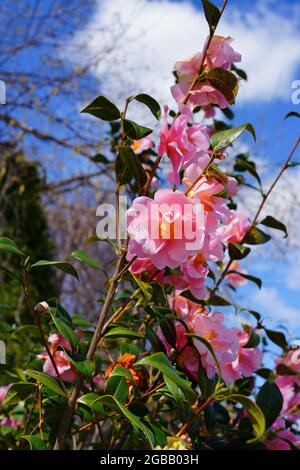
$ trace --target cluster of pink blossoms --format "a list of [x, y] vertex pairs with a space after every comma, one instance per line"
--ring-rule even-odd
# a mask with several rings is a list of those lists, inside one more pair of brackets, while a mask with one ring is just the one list
[[[0, 427], [4, 426], [7, 427], [15, 429], [20, 427], [21, 426], [21, 422], [17, 420], [11, 415], [5, 417], [0, 419]], [[8, 385], [6, 386], [1, 386], [0, 389], [0, 414], [1, 412], [1, 404], [4, 400], [11, 386], [12, 385]]]
[[[225, 383], [231, 383], [243, 377], [248, 377], [261, 366], [262, 358], [262, 351], [258, 348], [246, 348], [250, 338], [250, 333], [233, 327], [226, 327], [224, 324], [224, 318], [222, 313], [209, 313], [193, 302], [181, 296], [177, 295], [170, 302], [172, 306], [182, 319], [190, 332], [209, 341], [214, 350], [221, 368], [222, 377]], [[193, 379], [197, 380], [200, 360], [206, 371], [208, 378], [212, 378], [217, 371], [215, 360], [205, 345], [194, 337], [191, 345], [186, 336], [187, 330], [181, 322], [176, 322], [177, 341], [176, 346], [178, 354], [177, 359], [178, 363], [188, 372]], [[166, 339], [162, 336], [163, 341], [168, 352], [171, 350], [171, 346], [167, 343]]]
[[[145, 196], [135, 199], [127, 214], [128, 230], [130, 238], [128, 249], [128, 260], [135, 259], [131, 267], [132, 274], [139, 275], [146, 271], [150, 279], [170, 284], [179, 291], [188, 289], [196, 298], [204, 299], [209, 295], [205, 283], [209, 270], [208, 263], [223, 260], [226, 247], [229, 242], [241, 242], [249, 227], [247, 218], [229, 210], [224, 195], [233, 196], [237, 193], [237, 180], [217, 171], [205, 173], [211, 159], [210, 136], [212, 131], [203, 124], [194, 122], [193, 106], [198, 105], [206, 106], [220, 103], [206, 96], [206, 85], [195, 86], [190, 90], [191, 85], [202, 64], [203, 53], [197, 53], [191, 58], [174, 65], [178, 75], [178, 82], [172, 89], [173, 96], [178, 97], [180, 91], [187, 99], [177, 99], [179, 105], [178, 112], [170, 125], [168, 121], [168, 107], [165, 106], [165, 117], [159, 136], [158, 153], [160, 157], [167, 155], [173, 168], [167, 177], [172, 185], [185, 187], [185, 190], [161, 189], [155, 192], [153, 199]], [[239, 62], [242, 58], [231, 46], [232, 39], [215, 36], [208, 49], [203, 66], [205, 72], [217, 68], [229, 70], [234, 62]], [[132, 148], [138, 154], [152, 147], [154, 142], [147, 137], [133, 143]], [[233, 276], [230, 280], [237, 285], [243, 282]], [[166, 268], [177, 269], [177, 273], [165, 273]], [[214, 90], [215, 96], [219, 96], [220, 92]]]

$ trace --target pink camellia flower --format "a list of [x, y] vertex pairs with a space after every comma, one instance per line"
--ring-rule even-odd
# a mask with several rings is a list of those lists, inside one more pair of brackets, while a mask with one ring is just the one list
[[147, 197], [140, 197], [134, 200], [132, 207], [127, 212], [127, 219], [128, 231], [130, 238], [127, 258], [129, 260], [136, 256], [142, 259], [149, 258], [156, 268], [161, 270], [167, 266], [171, 268], [175, 268], [200, 251], [203, 245], [205, 231], [204, 220], [204, 214], [202, 206], [194, 203], [191, 199], [187, 198], [182, 191], [173, 191], [169, 189], [162, 189], [155, 192], [154, 200]]
[[[283, 397], [282, 415], [286, 416], [290, 422], [295, 422], [299, 420], [300, 396], [300, 380], [299, 376], [300, 368], [300, 348], [290, 350], [283, 358], [277, 359], [276, 363], [278, 367], [282, 364], [288, 368], [284, 375], [278, 375], [275, 381], [279, 388]], [[289, 369], [292, 372], [289, 374]]]
[[[76, 379], [78, 375], [78, 372], [71, 363], [69, 358], [65, 352], [57, 349], [60, 346], [68, 351], [72, 350], [70, 343], [61, 335], [57, 333], [54, 333], [49, 336], [48, 341], [51, 345], [50, 350], [55, 362], [57, 369], [61, 376], [62, 380], [73, 383]], [[56, 372], [54, 367], [49, 357], [47, 352], [43, 352], [36, 356], [40, 359], [45, 361], [43, 367], [43, 371], [51, 376], [56, 377]], [[83, 332], [76, 332], [78, 336], [82, 339], [83, 337]]]
[[21, 422], [17, 420], [16, 421], [13, 417], [9, 417], [0, 420], [0, 427], [3, 426], [9, 427], [10, 428], [15, 429], [21, 426]]
[[290, 442], [297, 447], [300, 448], [300, 441], [297, 437], [291, 430], [286, 428], [285, 420], [278, 418], [272, 425], [270, 434], [266, 437], [265, 442], [266, 446], [271, 450], [291, 450]]
[[[174, 98], [178, 103], [182, 103], [189, 92], [195, 76], [199, 74], [203, 56], [203, 52], [198, 52], [191, 57], [183, 61], [176, 62], [174, 68], [178, 76], [178, 84], [174, 85], [171, 89], [172, 94]], [[212, 41], [206, 55], [204, 63], [204, 69], [209, 70], [216, 68], [230, 69], [233, 63], [241, 61], [241, 55], [233, 50], [231, 46], [232, 39], [219, 36], [215, 36]], [[228, 107], [228, 103], [224, 95], [207, 81], [196, 83], [189, 98], [189, 102], [195, 105], [206, 107], [212, 104], [216, 104], [222, 108]]]
[[224, 243], [239, 243], [242, 241], [250, 227], [249, 219], [243, 214], [236, 213], [231, 210], [231, 215], [226, 225], [219, 228], [218, 234]]
[[168, 176], [171, 184], [180, 184], [180, 173], [181, 169], [187, 168], [191, 163], [196, 162], [200, 159], [203, 158], [207, 159], [210, 141], [205, 124], [192, 124], [188, 114], [182, 114], [175, 118], [171, 126], [168, 125], [168, 107], [165, 105], [165, 117], [163, 125], [160, 132], [160, 142], [158, 148], [158, 154], [161, 156], [167, 154], [172, 164], [172, 171]]
[[225, 38], [225, 37], [215, 35], [211, 41], [205, 61], [205, 67], [209, 69], [218, 68], [222, 68], [228, 70], [231, 68], [232, 64], [240, 62], [242, 58], [240, 53], [236, 52], [231, 46], [233, 39], [229, 37]]
[[1, 386], [0, 389], [0, 402], [4, 401], [5, 398], [9, 389], [11, 386], [12, 385], [8, 385], [6, 386]]
[[151, 260], [146, 258], [142, 259], [141, 258], [137, 258], [131, 265], [129, 269], [131, 273], [138, 277], [142, 275], [143, 273], [147, 273], [149, 281], [150, 280], [151, 280], [163, 283], [163, 281], [164, 271], [158, 271], [158, 270], [154, 265]]
[[131, 147], [136, 154], [140, 154], [147, 150], [148, 150], [154, 146], [154, 142], [152, 138], [149, 136], [147, 136], [143, 138], [138, 140], [134, 140], [131, 146]]
[[252, 374], [254, 372], [260, 368], [262, 360], [262, 351], [258, 347], [254, 348], [245, 348], [250, 338], [250, 333], [245, 331], [238, 331], [237, 336], [239, 347], [238, 355], [235, 361], [229, 364], [225, 364], [221, 365], [222, 376], [223, 380], [227, 383], [233, 382], [243, 377], [250, 377]]
[[[237, 272], [240, 272], [246, 274], [246, 271], [241, 269], [240, 263], [237, 261], [233, 261], [231, 265], [229, 273], [226, 275], [226, 279], [229, 281], [232, 286], [238, 287], [243, 285], [248, 282], [247, 281], [244, 277], [238, 274]], [[233, 271], [238, 271], [236, 272], [231, 272]]]
[[202, 253], [190, 258], [184, 263], [180, 266], [181, 276], [182, 281], [186, 284], [186, 288], [189, 289], [194, 296], [199, 299], [204, 299], [208, 296], [208, 292], [205, 286], [205, 281], [209, 271], [207, 267], [203, 265], [203, 258]]

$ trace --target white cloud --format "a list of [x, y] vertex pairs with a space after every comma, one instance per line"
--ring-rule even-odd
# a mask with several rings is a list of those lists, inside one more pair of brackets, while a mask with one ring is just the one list
[[[97, 10], [89, 23], [74, 39], [75, 43], [87, 42], [87, 50], [81, 54], [78, 48], [76, 58], [80, 63], [84, 62], [86, 54], [95, 59], [94, 72], [101, 82], [102, 91], [116, 98], [140, 91], [152, 93], [163, 101], [170, 101], [169, 87], [173, 81], [171, 71], [176, 60], [182, 59], [202, 48], [207, 31], [207, 26], [201, 11], [197, 9], [187, 0], [182, 2], [166, 0], [99, 0]], [[219, 29], [220, 34], [235, 37], [234, 47], [243, 54], [242, 66], [249, 74], [249, 82], [242, 85], [240, 92], [240, 102], [256, 100], [267, 101], [276, 98], [288, 98], [291, 93], [291, 82], [296, 78], [296, 70], [300, 62], [300, 49], [297, 45], [300, 37], [296, 22], [289, 16], [274, 13], [262, 3], [253, 12], [242, 15], [229, 4]]]
[[279, 324], [283, 324], [288, 328], [293, 329], [300, 326], [300, 311], [288, 305], [280, 292], [273, 288], [269, 287], [263, 287], [252, 299], [253, 308], [261, 312], [262, 316], [265, 320], [265, 324], [269, 326], [275, 327]]

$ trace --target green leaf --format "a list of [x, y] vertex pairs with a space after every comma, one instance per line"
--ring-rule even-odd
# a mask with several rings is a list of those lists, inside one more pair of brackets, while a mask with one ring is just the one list
[[204, 11], [205, 16], [211, 33], [214, 32], [219, 22], [221, 16], [221, 12], [220, 11], [213, 3], [208, 0], [202, 0], [202, 3]]
[[235, 270], [231, 270], [226, 274], [228, 275], [232, 274], [236, 274], [242, 277], [247, 280], [252, 282], [256, 284], [259, 289], [261, 289], [262, 285], [262, 282], [260, 278], [254, 276], [241, 272]]
[[229, 243], [228, 248], [230, 259], [235, 260], [239, 260], [243, 259], [250, 253], [251, 249], [240, 244], [236, 243]]
[[138, 301], [137, 306], [140, 305], [148, 305], [151, 299], [153, 294], [153, 290], [151, 285], [148, 283], [141, 281], [141, 279], [131, 273], [131, 275], [134, 279], [134, 280], [140, 289], [143, 297], [143, 299], [142, 301]]
[[227, 118], [231, 120], [234, 118], [234, 114], [230, 108], [226, 108], [222, 109], [222, 111]]
[[96, 269], [99, 269], [100, 271], [104, 271], [104, 269], [102, 265], [94, 259], [82, 251], [76, 251], [72, 252], [71, 256], [77, 260], [82, 262], [87, 265]]
[[73, 276], [79, 280], [79, 277], [77, 272], [73, 266], [69, 263], [60, 261], [55, 261], [41, 260], [31, 265], [31, 268], [49, 266], [54, 266], [63, 271]]
[[236, 76], [231, 72], [222, 68], [214, 68], [208, 72], [205, 77], [210, 83], [213, 86], [221, 92], [229, 103], [232, 104], [234, 103], [237, 94], [238, 88], [238, 82]]
[[191, 383], [184, 379], [180, 377], [178, 373], [164, 353], [160, 352], [157, 352], [140, 360], [135, 364], [148, 365], [152, 366], [156, 368], [170, 381], [174, 382], [180, 389], [189, 403], [194, 404], [197, 398], [197, 395], [191, 387]]
[[107, 121], [114, 121], [120, 118], [121, 114], [117, 107], [113, 103], [103, 96], [99, 96], [94, 100], [85, 108], [80, 112], [84, 113], [88, 113], [102, 120]]
[[238, 156], [237, 156], [235, 161], [234, 170], [240, 172], [244, 172], [246, 171], [254, 177], [257, 181], [259, 183], [260, 189], [262, 189], [261, 180], [259, 175], [256, 170], [256, 163], [249, 160], [247, 155], [242, 154]]
[[113, 327], [103, 336], [107, 339], [114, 339], [125, 338], [134, 340], [135, 339], [144, 339], [144, 334], [140, 333], [137, 332], [124, 327], [116, 326], [117, 327]]
[[287, 349], [288, 345], [285, 336], [282, 332], [266, 329], [265, 330], [267, 336], [272, 342], [281, 348], [285, 351]]
[[[142, 421], [139, 417], [134, 414], [113, 396], [109, 395], [99, 396], [95, 394], [89, 394], [79, 398], [78, 402], [83, 403], [95, 410], [96, 412], [101, 410], [101, 406], [98, 409], [97, 405], [102, 405], [105, 404], [118, 413], [121, 413], [124, 417], [128, 419], [133, 426], [143, 432], [147, 438], [152, 448], [155, 446], [156, 442], [155, 437], [152, 430], [148, 427], [146, 423]], [[92, 395], [98, 397], [95, 399], [93, 399]]]
[[214, 151], [220, 150], [232, 144], [235, 140], [239, 138], [242, 133], [246, 130], [251, 134], [256, 142], [256, 136], [255, 131], [253, 127], [249, 122], [247, 124], [231, 129], [226, 130], [213, 134], [211, 141]]
[[41, 439], [39, 434], [34, 434], [36, 435], [25, 435], [21, 436], [21, 439], [25, 439], [29, 444], [31, 450], [47, 450], [47, 446], [45, 442]]
[[139, 95], [135, 95], [132, 99], [134, 99], [146, 105], [150, 110], [158, 121], [161, 115], [161, 109], [159, 104], [154, 98], [147, 94], [137, 94]]
[[107, 159], [107, 157], [102, 154], [98, 153], [96, 155], [90, 158], [93, 162], [98, 163], [102, 163], [107, 164], [111, 162]]
[[34, 392], [35, 392], [37, 388], [36, 384], [21, 382], [20, 383], [16, 383], [12, 385], [9, 389], [5, 398], [3, 402], [4, 406], [9, 406], [15, 404], [19, 404], [19, 402], [24, 400]]
[[291, 168], [296, 167], [300, 165], [300, 162], [290, 162], [287, 164], [287, 168]]
[[246, 81], [248, 80], [248, 77], [245, 71], [239, 68], [238, 68], [233, 64], [232, 63], [231, 69], [241, 78]]
[[25, 254], [21, 251], [18, 248], [15, 243], [11, 240], [5, 237], [0, 237], [0, 249], [16, 254], [20, 256], [25, 256]]
[[284, 224], [273, 217], [272, 216], [268, 216], [259, 223], [262, 224], [268, 227], [283, 231], [285, 235], [285, 239], [288, 235], [287, 229], [285, 225], [286, 224]]
[[28, 369], [27, 374], [38, 382], [58, 394], [58, 395], [65, 396], [65, 395], [59, 384], [59, 382], [54, 378], [42, 372], [36, 371], [35, 371]]
[[150, 128], [142, 126], [131, 120], [125, 119], [123, 119], [123, 125], [125, 134], [129, 137], [135, 140], [137, 140], [142, 139], [142, 138], [147, 136], [153, 132]]
[[95, 371], [95, 362], [92, 360], [87, 359], [79, 358], [79, 355], [74, 354], [72, 357], [68, 354], [69, 359], [72, 364], [83, 376], [87, 377], [91, 377], [94, 375]]
[[119, 147], [119, 151], [116, 160], [116, 178], [119, 185], [129, 184], [134, 178], [140, 189], [146, 184], [147, 180], [147, 174], [139, 158], [129, 146], [123, 146]]
[[50, 314], [54, 324], [58, 332], [69, 342], [71, 346], [75, 347], [79, 344], [80, 340], [78, 336], [66, 322], [59, 318], [56, 314], [56, 313], [55, 309], [50, 308]]
[[271, 239], [271, 236], [265, 233], [256, 227], [253, 227], [246, 235], [243, 240], [243, 244], [244, 243], [252, 245], [256, 245], [263, 244], [267, 242]]
[[264, 414], [266, 423], [266, 429], [270, 428], [280, 414], [283, 404], [283, 398], [279, 388], [274, 382], [267, 380], [260, 389], [257, 397], [256, 402]]
[[184, 399], [184, 395], [183, 393], [177, 384], [171, 380], [169, 380], [168, 376], [164, 375], [163, 374], [164, 381], [171, 394], [174, 398], [177, 403], [181, 403]]
[[244, 325], [244, 330], [248, 331], [249, 334], [250, 332], [250, 336], [248, 341], [246, 345], [242, 347], [247, 348], [256, 348], [260, 343], [260, 336], [256, 333], [254, 329], [247, 325], [245, 327]]
[[174, 326], [173, 315], [169, 308], [152, 306], [151, 309], [159, 323], [160, 328], [164, 336], [169, 344], [174, 348], [176, 347], [177, 338], [175, 324]]
[[231, 306], [231, 303], [227, 300], [222, 297], [217, 295], [214, 295], [210, 297], [208, 301], [208, 304], [214, 306]]
[[221, 369], [219, 361], [209, 341], [207, 340], [203, 337], [196, 335], [192, 333], [186, 333], [186, 336], [194, 338], [204, 344], [212, 356], [215, 362], [218, 373], [218, 382], [219, 384], [222, 376], [221, 373]]
[[298, 112], [292, 111], [290, 112], [286, 115], [284, 119], [286, 119], [290, 117], [295, 117], [300, 118], [300, 114]]
[[265, 420], [264, 415], [262, 411], [257, 404], [250, 399], [246, 396], [238, 394], [232, 394], [227, 397], [228, 400], [231, 400], [241, 404], [247, 411], [249, 415], [256, 438], [248, 440], [247, 442], [250, 443], [256, 442], [258, 440], [263, 436], [265, 429]]
[[[128, 396], [128, 392], [127, 373], [129, 374], [130, 378], [129, 380], [132, 381], [132, 377], [129, 371], [125, 369], [126, 372], [120, 370], [120, 366], [116, 366], [114, 370], [107, 381], [105, 389], [105, 394], [113, 395], [116, 399], [123, 403], [127, 400]], [[124, 369], [123, 366], [121, 369]], [[116, 367], [117, 371], [115, 372]]]

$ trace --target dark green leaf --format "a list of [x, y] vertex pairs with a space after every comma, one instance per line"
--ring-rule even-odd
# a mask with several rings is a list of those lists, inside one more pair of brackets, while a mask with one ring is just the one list
[[238, 68], [233, 64], [232, 63], [231, 69], [241, 78], [246, 81], [248, 80], [248, 77], [245, 71], [239, 68]]
[[152, 129], [140, 125], [133, 121], [124, 118], [123, 123], [124, 131], [127, 136], [135, 140], [137, 140], [142, 139], [142, 138], [147, 136], [152, 133]]
[[229, 243], [228, 248], [230, 259], [235, 260], [239, 260], [243, 259], [250, 253], [251, 249], [240, 244], [236, 243]]
[[171, 310], [165, 307], [158, 307], [154, 306], [150, 308], [153, 312], [159, 323], [160, 328], [168, 343], [174, 348], [176, 347], [177, 336], [176, 335], [176, 330], [172, 316], [172, 314]]
[[47, 446], [46, 444], [41, 438], [39, 434], [34, 434], [36, 435], [27, 435], [21, 436], [21, 439], [25, 439], [29, 444], [31, 450], [47, 450]]
[[186, 333], [186, 336], [194, 338], [204, 344], [212, 356], [215, 362], [218, 373], [218, 382], [220, 382], [221, 378], [221, 369], [220, 364], [213, 348], [208, 340], [207, 340], [203, 337], [196, 335], [192, 333]]
[[121, 185], [128, 184], [134, 179], [140, 188], [144, 186], [147, 180], [147, 175], [138, 156], [134, 152], [129, 146], [121, 146], [119, 150], [116, 160], [116, 174], [117, 182]]
[[65, 396], [64, 393], [56, 379], [42, 372], [36, 371], [35, 371], [28, 369], [27, 374], [38, 382], [45, 386], [59, 395], [64, 396]]
[[284, 334], [282, 332], [266, 329], [265, 330], [267, 336], [272, 342], [284, 350], [286, 350], [288, 345]]
[[107, 159], [107, 157], [102, 154], [98, 153], [95, 156], [91, 157], [91, 160], [96, 163], [102, 163], [107, 164], [111, 162]]
[[38, 389], [37, 388], [36, 384], [21, 382], [20, 383], [16, 383], [12, 385], [9, 389], [5, 398], [3, 402], [4, 406], [9, 406], [13, 404], [17, 404], [21, 401], [24, 400], [34, 392]]
[[146, 105], [150, 110], [158, 121], [161, 115], [161, 109], [159, 103], [152, 97], [146, 94], [140, 94], [135, 96], [132, 98]]
[[243, 244], [244, 243], [252, 245], [256, 245], [263, 244], [267, 242], [271, 239], [271, 236], [265, 233], [256, 227], [253, 227], [246, 235], [243, 240]]
[[63, 271], [73, 276], [79, 280], [79, 277], [77, 272], [73, 266], [69, 263], [60, 261], [55, 261], [41, 260], [31, 265], [31, 268], [49, 266], [54, 266]]
[[284, 224], [273, 217], [272, 216], [268, 216], [259, 223], [262, 224], [268, 227], [276, 229], [281, 231], [284, 232], [285, 236], [284, 238], [286, 238], [288, 235], [287, 229], [285, 225], [286, 224]]
[[56, 313], [55, 309], [50, 308], [50, 314], [54, 324], [58, 332], [69, 342], [71, 346], [75, 347], [79, 344], [80, 340], [78, 336], [67, 323], [58, 317]]
[[215, 151], [220, 150], [232, 144], [235, 140], [239, 138], [242, 133], [246, 130], [251, 133], [256, 141], [256, 136], [255, 131], [253, 127], [249, 122], [247, 124], [231, 129], [218, 132], [213, 135], [211, 139], [212, 146]]
[[0, 249], [16, 254], [20, 256], [25, 256], [25, 254], [21, 251], [18, 248], [15, 243], [11, 240], [5, 237], [0, 237]]
[[254, 442], [258, 440], [263, 436], [265, 429], [265, 420], [264, 415], [262, 411], [256, 403], [246, 396], [237, 394], [232, 394], [226, 399], [240, 403], [247, 411], [249, 415], [253, 428], [256, 438], [252, 439], [246, 442], [250, 443]]
[[107, 339], [113, 339], [126, 338], [134, 340], [135, 339], [142, 339], [144, 338], [144, 334], [140, 333], [137, 332], [124, 327], [116, 326], [117, 327], [113, 327], [103, 336]]
[[68, 354], [69, 359], [72, 364], [83, 376], [87, 377], [91, 377], [94, 375], [95, 371], [95, 362], [92, 360], [85, 359], [80, 357], [79, 356], [74, 354], [72, 357]]
[[222, 297], [221, 297], [217, 295], [214, 295], [210, 297], [208, 301], [208, 304], [214, 306], [231, 306], [231, 303], [227, 300]]
[[290, 162], [287, 164], [287, 168], [291, 168], [296, 167], [300, 165], [300, 162]]
[[238, 155], [240, 156], [236, 157], [234, 168], [235, 171], [242, 172], [246, 171], [250, 174], [256, 179], [259, 184], [259, 185], [261, 189], [261, 180], [256, 170], [256, 164], [248, 159], [247, 156], [243, 155]]
[[239, 275], [247, 280], [252, 282], [256, 284], [260, 290], [262, 286], [262, 280], [257, 277], [237, 271], [233, 270], [230, 270], [228, 273], [228, 275], [233, 274]]
[[224, 95], [226, 99], [230, 104], [234, 103], [237, 94], [238, 88], [238, 83], [237, 79], [235, 75], [229, 71], [222, 68], [214, 68], [208, 72], [207, 71], [206, 78], [210, 84], [220, 91]]
[[221, 16], [221, 12], [220, 11], [213, 3], [208, 0], [202, 0], [202, 3], [206, 19], [209, 26], [210, 32], [214, 32], [217, 26]]
[[75, 251], [73, 252], [72, 252], [71, 256], [77, 260], [80, 261], [89, 266], [99, 270], [104, 271], [104, 269], [101, 264], [85, 253], [86, 252], [80, 251]]
[[196, 400], [197, 396], [193, 389], [191, 387], [191, 383], [179, 376], [177, 370], [173, 367], [171, 363], [164, 353], [159, 352], [140, 360], [135, 364], [148, 365], [152, 366], [156, 368], [170, 381], [174, 382], [181, 390], [189, 403], [194, 404]]
[[285, 117], [285, 119], [289, 118], [290, 117], [295, 117], [300, 118], [300, 114], [298, 112], [292, 111], [288, 113]]
[[257, 397], [256, 402], [264, 414], [266, 423], [266, 429], [270, 428], [280, 414], [283, 404], [283, 398], [279, 388], [275, 383], [268, 380], [263, 385], [260, 389]]
[[119, 119], [121, 116], [120, 112], [116, 106], [113, 103], [103, 96], [99, 96], [94, 100], [85, 108], [80, 112], [84, 113], [88, 113], [102, 120], [107, 121], [113, 121]]

